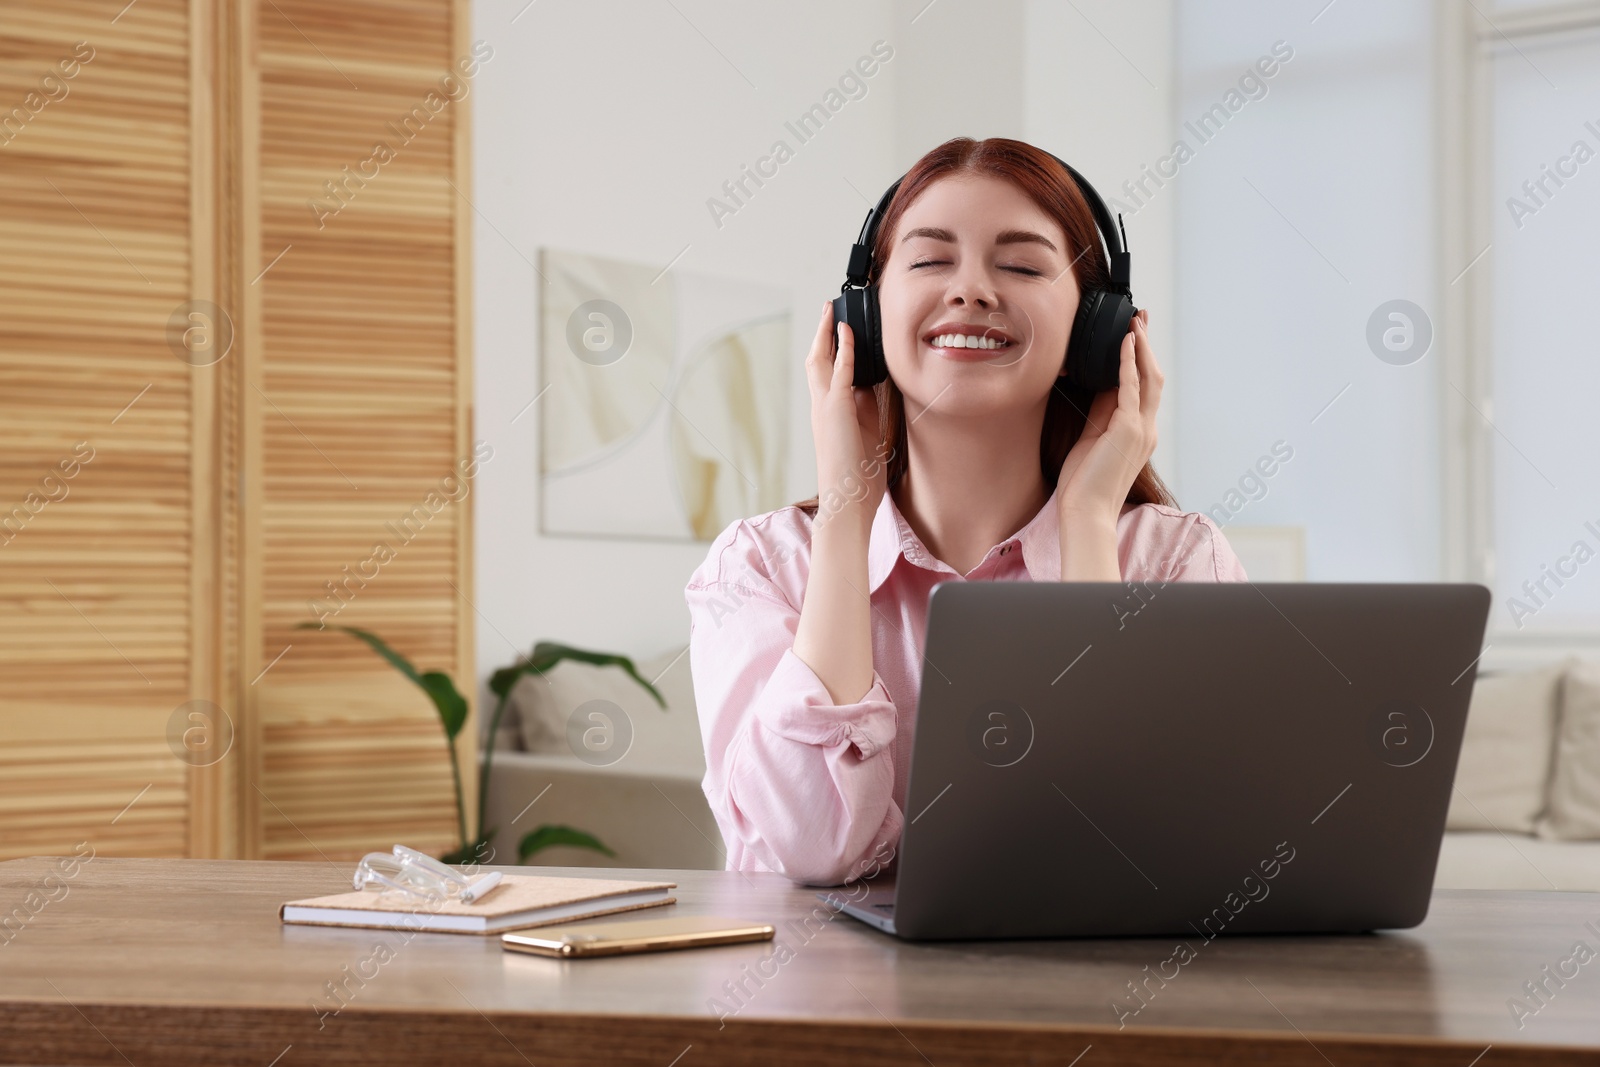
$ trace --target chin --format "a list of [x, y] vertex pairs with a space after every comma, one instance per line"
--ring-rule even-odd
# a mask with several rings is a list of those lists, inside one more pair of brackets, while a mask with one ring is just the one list
[[908, 419], [918, 417], [925, 409], [929, 417], [940, 416], [966, 418], [995, 417], [1020, 414], [1033, 406], [1034, 400], [1017, 394], [1012, 383], [996, 383], [991, 379], [987, 381], [974, 372], [985, 368], [965, 367], [936, 375], [923, 375], [908, 392], [904, 386], [900, 386]]

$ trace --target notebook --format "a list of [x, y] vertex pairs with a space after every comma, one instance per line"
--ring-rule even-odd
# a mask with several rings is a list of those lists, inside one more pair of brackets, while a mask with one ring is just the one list
[[435, 904], [409, 898], [397, 893], [362, 890], [286, 902], [280, 909], [280, 918], [284, 923], [485, 934], [590, 918], [674, 903], [670, 893], [677, 883], [570, 877], [506, 875], [500, 885], [478, 902], [466, 904], [449, 899]]

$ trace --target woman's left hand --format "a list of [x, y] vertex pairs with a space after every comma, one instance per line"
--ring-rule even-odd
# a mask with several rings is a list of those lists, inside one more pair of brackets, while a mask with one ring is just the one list
[[1146, 331], [1147, 310], [1142, 309], [1134, 318], [1122, 345], [1118, 388], [1099, 393], [1092, 402], [1083, 432], [1066, 457], [1059, 478], [1058, 506], [1063, 522], [1070, 517], [1115, 522], [1120, 514], [1132, 485], [1157, 445], [1156, 419], [1164, 378], [1151, 348]]

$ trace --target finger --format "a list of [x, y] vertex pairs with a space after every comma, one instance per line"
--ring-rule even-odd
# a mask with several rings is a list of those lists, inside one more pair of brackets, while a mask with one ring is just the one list
[[835, 387], [849, 387], [853, 385], [854, 363], [854, 349], [853, 332], [846, 322], [841, 321], [837, 326], [836, 331], [838, 338], [838, 350], [833, 369], [833, 383]]
[[825, 392], [831, 375], [832, 349], [830, 334], [832, 327], [832, 301], [824, 301], [816, 332], [806, 363], [807, 381], [813, 393]]
[[1136, 333], [1131, 330], [1123, 339], [1119, 370], [1119, 387], [1117, 393], [1117, 406], [1130, 411], [1133, 415], [1138, 416], [1141, 412], [1141, 383], [1137, 357]]
[[1147, 416], [1153, 416], [1159, 405], [1164, 381], [1164, 377], [1149, 340], [1145, 312], [1141, 310], [1141, 316], [1135, 319], [1135, 339], [1136, 359], [1141, 385], [1141, 410]]

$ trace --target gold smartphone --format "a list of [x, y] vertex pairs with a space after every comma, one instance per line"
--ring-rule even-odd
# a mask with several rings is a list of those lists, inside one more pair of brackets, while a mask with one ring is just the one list
[[668, 919], [574, 923], [500, 935], [504, 950], [555, 957], [570, 958], [627, 954], [766, 940], [774, 939], [776, 929], [770, 924], [707, 916], [681, 916]]

